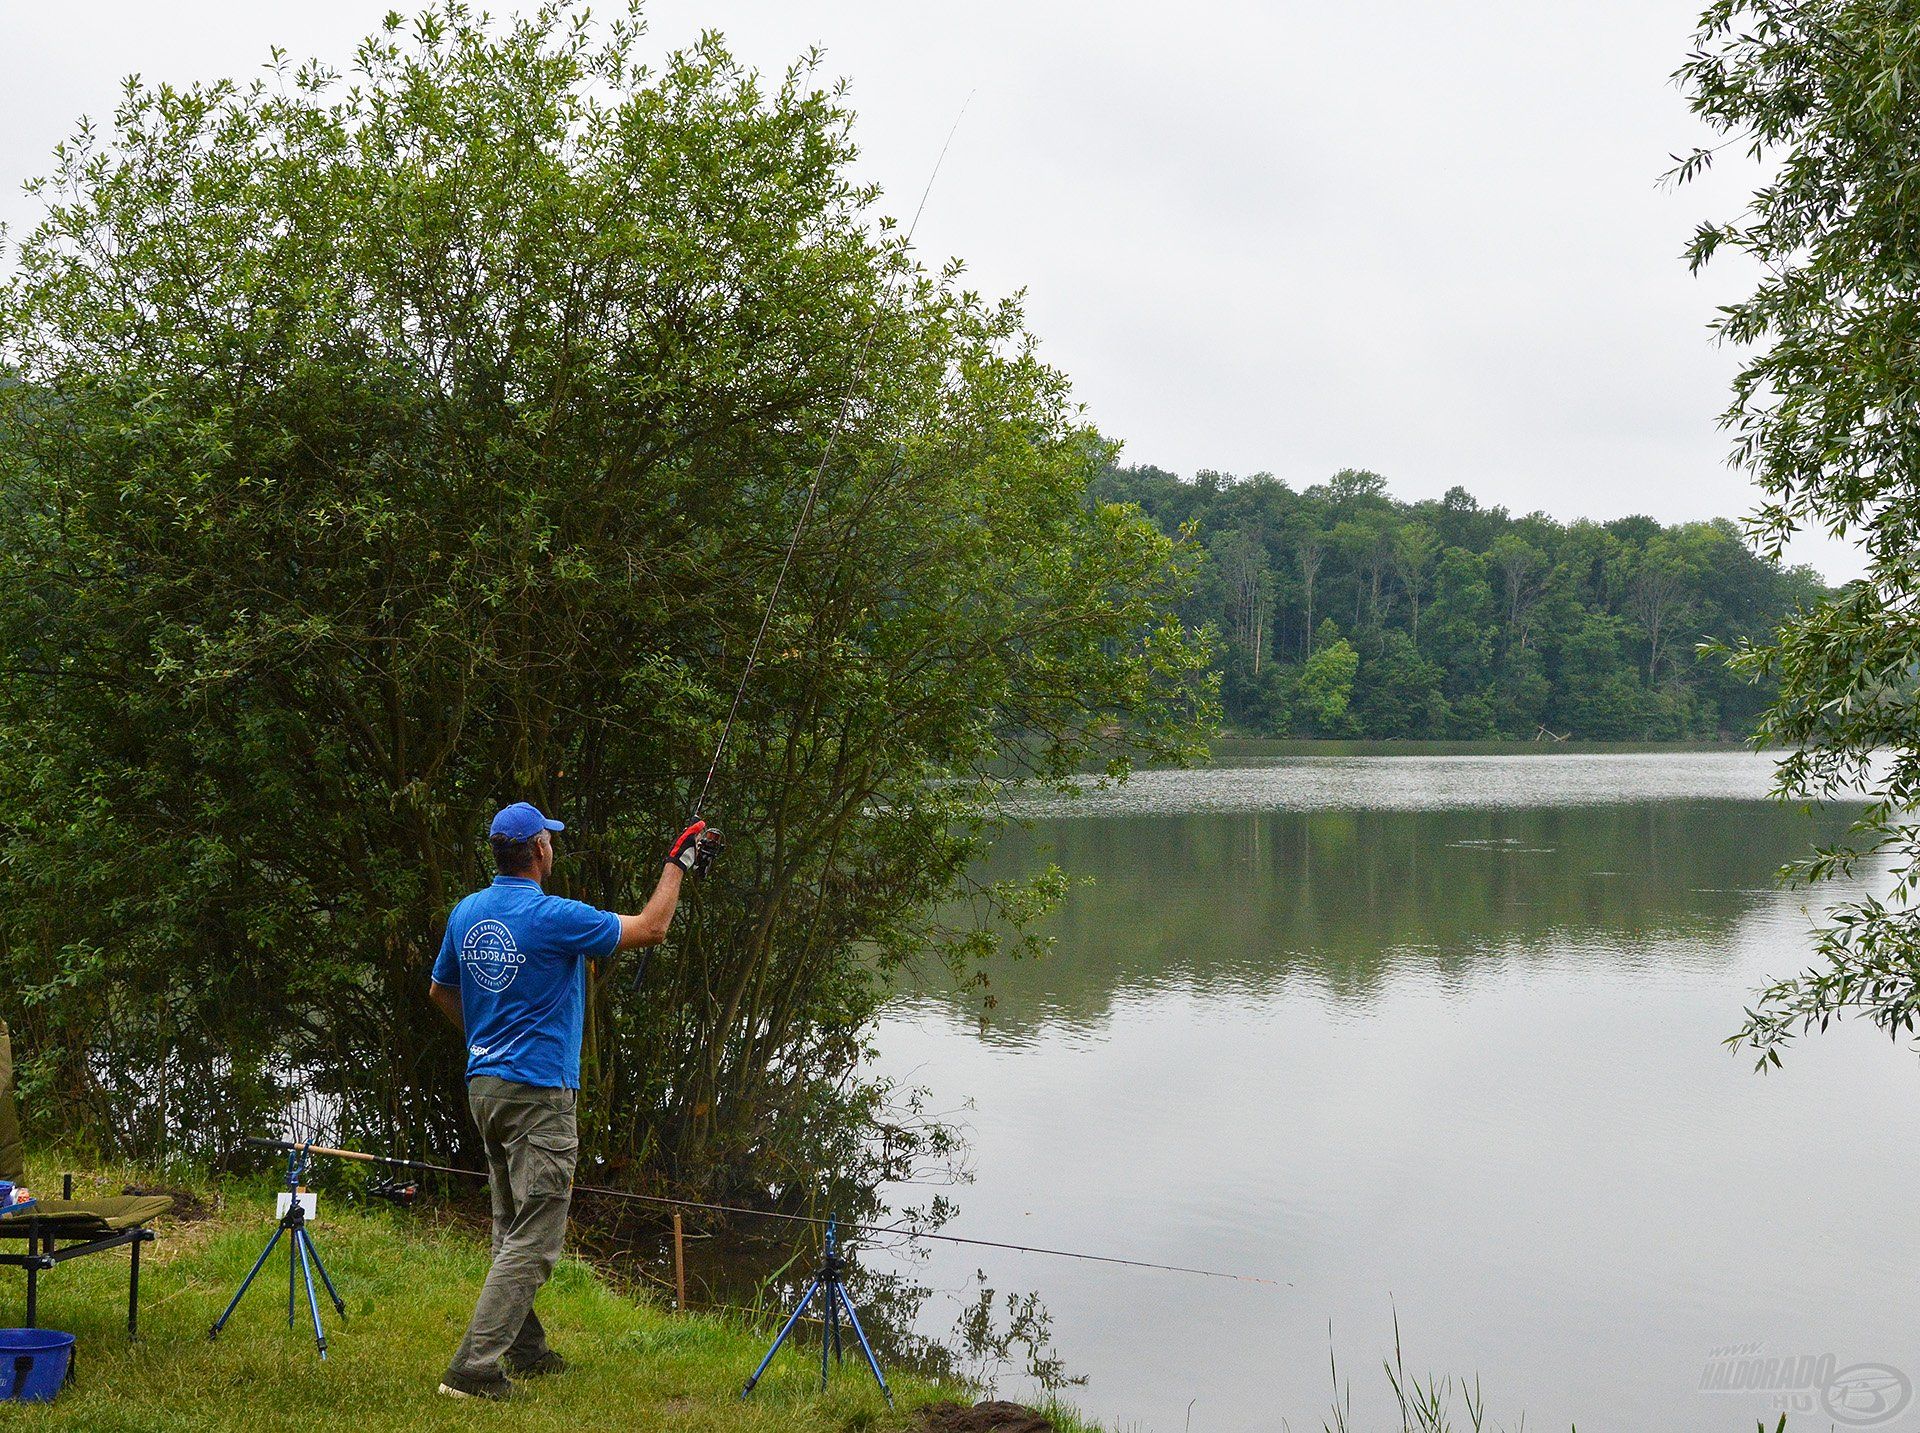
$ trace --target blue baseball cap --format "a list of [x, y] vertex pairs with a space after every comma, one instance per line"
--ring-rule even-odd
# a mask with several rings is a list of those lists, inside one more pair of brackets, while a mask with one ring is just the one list
[[532, 838], [542, 830], [556, 832], [564, 830], [564, 823], [547, 817], [531, 803], [522, 801], [513, 803], [501, 809], [492, 820], [489, 837], [502, 837], [515, 841], [524, 841]]

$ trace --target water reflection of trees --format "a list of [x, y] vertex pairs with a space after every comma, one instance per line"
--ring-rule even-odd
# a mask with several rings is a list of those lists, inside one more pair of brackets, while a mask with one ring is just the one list
[[[1241, 987], [1257, 994], [1300, 979], [1336, 996], [1369, 999], [1394, 968], [1419, 968], [1444, 976], [1586, 935], [1611, 958], [1631, 959], [1637, 942], [1686, 935], [1705, 950], [1772, 887], [1776, 868], [1805, 851], [1811, 837], [1842, 827], [1843, 813], [1816, 815], [1765, 802], [1728, 800], [1522, 809], [1229, 813], [1046, 821], [1000, 844], [986, 872], [993, 879], [1017, 878], [1052, 860], [1082, 881], [1046, 927], [1055, 948], [1044, 958], [1002, 965], [992, 975], [988, 1032], [1019, 1036], [1041, 1022], [1099, 1023], [1126, 994], [1172, 985], [1208, 990]], [[956, 992], [934, 980], [923, 993], [977, 1013], [978, 992]]]

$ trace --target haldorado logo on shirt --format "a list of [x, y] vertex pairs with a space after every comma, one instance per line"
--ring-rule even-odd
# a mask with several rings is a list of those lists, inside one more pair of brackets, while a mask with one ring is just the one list
[[511, 984], [525, 960], [507, 926], [498, 920], [484, 919], [473, 924], [464, 937], [460, 954], [462, 965], [485, 990], [498, 994]]

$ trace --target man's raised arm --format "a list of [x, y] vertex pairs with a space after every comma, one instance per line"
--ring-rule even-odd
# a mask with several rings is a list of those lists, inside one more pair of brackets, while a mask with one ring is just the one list
[[639, 914], [620, 914], [620, 937], [616, 949], [625, 950], [659, 945], [666, 939], [678, 902], [685, 871], [676, 863], [670, 863], [664, 868], [653, 893]]
[[652, 894], [638, 915], [619, 915], [620, 935], [616, 950], [623, 950], [660, 945], [666, 938], [677, 907], [683, 881], [688, 873], [704, 874], [720, 847], [719, 833], [708, 829], [704, 821], [696, 821], [682, 832], [667, 855], [661, 876]]

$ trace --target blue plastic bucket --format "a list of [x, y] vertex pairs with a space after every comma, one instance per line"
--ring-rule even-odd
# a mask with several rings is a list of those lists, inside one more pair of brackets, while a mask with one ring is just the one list
[[68, 1378], [76, 1339], [74, 1335], [52, 1329], [0, 1329], [0, 1399], [43, 1402], [53, 1400]]

